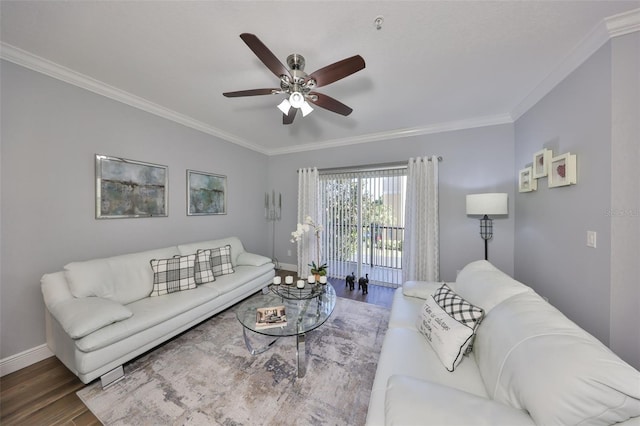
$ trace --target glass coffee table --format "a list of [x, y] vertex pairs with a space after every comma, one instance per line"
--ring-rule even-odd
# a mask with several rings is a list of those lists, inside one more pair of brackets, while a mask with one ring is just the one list
[[[335, 308], [336, 296], [335, 290], [331, 284], [310, 286], [307, 282], [305, 289], [299, 290], [294, 285], [290, 286], [283, 284], [277, 286], [271, 285], [268, 290], [252, 296], [241, 303], [235, 312], [239, 321], [243, 326], [243, 337], [248, 350], [253, 355], [265, 352], [281, 337], [296, 336], [296, 349], [297, 377], [303, 377], [306, 371], [305, 338], [307, 333], [322, 325], [329, 317]], [[269, 328], [259, 328], [256, 323], [257, 310], [260, 308], [275, 307], [284, 305], [287, 324]], [[255, 349], [251, 343], [248, 334], [255, 333], [274, 338], [265, 346]]]

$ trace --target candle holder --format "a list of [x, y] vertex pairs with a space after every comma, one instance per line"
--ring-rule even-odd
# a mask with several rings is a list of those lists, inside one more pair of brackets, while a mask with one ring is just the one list
[[281, 193], [278, 193], [278, 197], [276, 202], [276, 194], [273, 189], [271, 195], [267, 192], [265, 193], [264, 204], [264, 212], [265, 218], [268, 222], [272, 222], [272, 260], [275, 265], [275, 269], [279, 269], [279, 263], [275, 255], [275, 225], [276, 221], [281, 221], [282, 197]]
[[290, 285], [294, 284], [293, 283], [293, 276], [289, 275], [285, 277], [285, 284]]

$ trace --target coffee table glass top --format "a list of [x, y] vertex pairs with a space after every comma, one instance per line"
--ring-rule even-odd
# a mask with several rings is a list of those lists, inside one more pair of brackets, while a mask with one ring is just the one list
[[[336, 300], [335, 290], [331, 284], [322, 285], [323, 290], [317, 297], [299, 300], [286, 298], [281, 295], [270, 292], [266, 294], [260, 293], [254, 295], [242, 302], [236, 311], [237, 318], [245, 328], [258, 333], [270, 336], [295, 336], [306, 333], [322, 325], [330, 316], [335, 306]], [[284, 305], [287, 319], [287, 325], [264, 329], [256, 329], [256, 313], [258, 308], [274, 307]]]

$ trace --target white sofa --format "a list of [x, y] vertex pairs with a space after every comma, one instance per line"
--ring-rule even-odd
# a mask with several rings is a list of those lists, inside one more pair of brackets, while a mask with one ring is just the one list
[[468, 264], [459, 274], [456, 282], [448, 285], [459, 295], [469, 302], [484, 309], [485, 315], [477, 330], [471, 354], [464, 357], [452, 373], [447, 371], [428, 341], [418, 330], [416, 323], [425, 301], [442, 284], [430, 282], [408, 282], [395, 292], [388, 331], [384, 339], [371, 395], [366, 424], [373, 425], [604, 425], [619, 423], [640, 425], [640, 372], [623, 361], [599, 341], [577, 326], [528, 287], [514, 280], [484, 260]]
[[[239, 238], [231, 237], [223, 239], [181, 245], [101, 259], [70, 263], [61, 271], [42, 276], [41, 285], [46, 307], [46, 335], [48, 347], [65, 365], [85, 383], [104, 375], [103, 385], [122, 375], [121, 365], [267, 286], [275, 276], [274, 265], [269, 258], [246, 252]], [[200, 249], [212, 249], [231, 246], [231, 261], [234, 273], [214, 277], [215, 281], [199, 285], [192, 289], [151, 297], [154, 281], [154, 273], [150, 264], [151, 259], [164, 259], [196, 253]]]

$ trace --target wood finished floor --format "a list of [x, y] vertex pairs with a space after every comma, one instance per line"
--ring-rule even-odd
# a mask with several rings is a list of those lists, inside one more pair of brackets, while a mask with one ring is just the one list
[[[13, 425], [65, 425], [69, 426], [100, 425], [99, 421], [87, 408], [77, 396], [76, 392], [86, 386], [74, 375], [55, 357], [51, 357], [25, 368], [0, 378], [0, 424], [4, 426]], [[391, 307], [394, 289], [370, 285], [368, 294], [363, 295], [361, 291], [347, 289], [343, 280], [330, 279], [338, 296], [387, 307]], [[278, 271], [278, 275], [284, 276], [293, 273], [285, 271]]]

